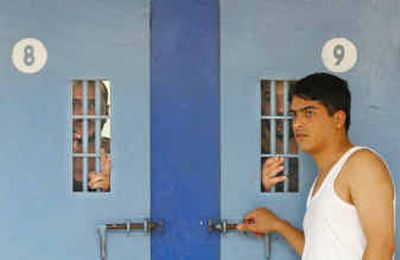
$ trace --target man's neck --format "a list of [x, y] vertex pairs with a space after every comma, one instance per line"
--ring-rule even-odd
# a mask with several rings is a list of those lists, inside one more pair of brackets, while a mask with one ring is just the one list
[[317, 152], [311, 155], [314, 159], [317, 165], [319, 172], [320, 176], [326, 176], [329, 172], [331, 168], [341, 157], [345, 152], [353, 146], [350, 142], [347, 137], [346, 137], [339, 140], [333, 140], [326, 146], [318, 152]]

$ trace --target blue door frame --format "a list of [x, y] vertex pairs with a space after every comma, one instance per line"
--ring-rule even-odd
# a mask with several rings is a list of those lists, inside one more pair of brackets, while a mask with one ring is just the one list
[[152, 4], [151, 17], [151, 154], [151, 213], [153, 219], [164, 219], [166, 230], [162, 233], [153, 233], [151, 260], [184, 259], [219, 259], [219, 234], [208, 235], [207, 227], [199, 222], [206, 223], [207, 218], [219, 218], [219, 184], [219, 59], [218, 0], [191, 1], [183, 0], [153, 0]]

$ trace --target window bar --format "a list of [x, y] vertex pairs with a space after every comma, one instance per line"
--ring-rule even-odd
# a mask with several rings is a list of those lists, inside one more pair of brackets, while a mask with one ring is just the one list
[[[274, 119], [270, 119], [270, 150], [272, 155], [276, 155], [276, 120]], [[271, 107], [270, 112], [271, 110], [271, 116], [276, 116], [276, 81], [271, 80], [273, 81], [270, 81], [270, 101]], [[271, 192], [275, 192], [275, 186], [271, 187]]]
[[[264, 158], [268, 158], [276, 156], [276, 154], [272, 154], [271, 153], [267, 154], [262, 154], [261, 157]], [[286, 154], [285, 157], [290, 158], [299, 158], [299, 155], [297, 154]]]
[[[95, 151], [96, 155], [95, 160], [95, 171], [96, 173], [100, 173], [101, 169], [101, 153], [100, 155], [101, 147], [101, 119], [96, 118], [95, 121]], [[101, 115], [102, 94], [101, 89], [101, 81], [98, 80], [94, 82], [95, 84], [95, 114], [96, 116]], [[97, 189], [97, 193], [98, 192], [102, 191], [99, 189]]]
[[77, 84], [77, 81], [75, 80], [72, 85], [71, 88], [71, 107], [72, 123], [71, 128], [72, 126], [72, 148], [71, 146], [72, 154], [72, 182], [73, 188], [72, 186], [72, 191], [75, 192], [74, 187], [75, 176], [74, 175], [74, 167], [77, 160], [75, 160], [75, 158], [79, 158], [79, 156], [77, 156], [74, 149], [75, 137], [76, 132], [75, 134], [76, 129], [74, 129], [75, 117], [75, 108], [74, 93], [75, 95], [74, 88], [75, 84]]
[[[285, 116], [284, 123], [284, 132], [283, 136], [284, 146], [283, 145], [284, 151], [284, 159], [285, 157], [284, 164], [284, 175], [287, 176], [289, 175], [289, 159], [287, 156], [289, 152], [289, 125], [288, 108], [289, 104], [288, 103], [288, 81], [283, 81], [283, 95], [284, 115]], [[289, 190], [289, 179], [287, 179], [284, 183], [284, 192], [288, 192]]]
[[[84, 118], [82, 122], [83, 131], [82, 129], [82, 153], [87, 155], [88, 151], [88, 119], [84, 117], [87, 116], [88, 114], [88, 90], [87, 81], [82, 81], [82, 114]], [[83, 162], [82, 166], [83, 170], [83, 177], [82, 181], [83, 191], [87, 191], [88, 166], [88, 158], [85, 156], [82, 158]]]
[[85, 158], [83, 157], [90, 158], [94, 158], [98, 156], [98, 154], [92, 153], [74, 153], [73, 157], [78, 158]]
[[288, 117], [286, 116], [277, 115], [273, 116], [261, 116], [261, 119], [284, 119]]
[[[95, 169], [96, 173], [99, 173], [101, 169], [100, 168], [100, 160], [101, 140], [101, 119], [95, 119], [95, 153], [99, 156], [96, 156], [95, 165]], [[101, 115], [101, 106], [102, 100], [101, 85], [101, 81], [95, 81], [95, 115]]]
[[89, 115], [85, 116], [79, 115], [74, 115], [73, 118], [76, 119], [108, 119], [108, 116], [100, 115]]

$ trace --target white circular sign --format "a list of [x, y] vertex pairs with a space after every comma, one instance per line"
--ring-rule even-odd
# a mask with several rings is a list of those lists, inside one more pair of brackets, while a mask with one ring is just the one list
[[39, 40], [34, 38], [25, 38], [16, 43], [14, 46], [12, 54], [12, 60], [15, 66], [20, 72], [27, 73], [31, 74], [39, 72], [45, 65], [47, 60], [47, 50], [43, 43]]
[[322, 49], [321, 56], [322, 61], [325, 67], [329, 70], [333, 72], [346, 72], [353, 68], [357, 61], [357, 49], [355, 45], [349, 40], [345, 38], [335, 38], [328, 40], [325, 44]]

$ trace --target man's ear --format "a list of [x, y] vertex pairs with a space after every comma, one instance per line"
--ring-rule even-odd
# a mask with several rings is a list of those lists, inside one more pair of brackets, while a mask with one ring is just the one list
[[346, 117], [346, 113], [344, 111], [340, 110], [336, 112], [335, 111], [334, 118], [334, 123], [337, 129], [343, 128], [345, 127]]

